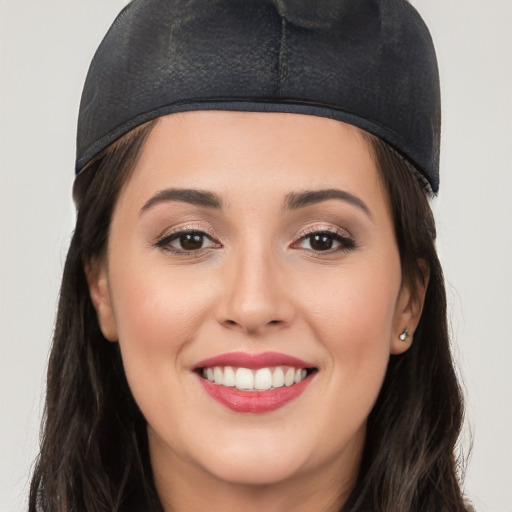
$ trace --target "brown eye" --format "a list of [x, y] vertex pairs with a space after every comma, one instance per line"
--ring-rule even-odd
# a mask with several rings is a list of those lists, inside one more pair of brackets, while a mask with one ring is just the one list
[[323, 251], [331, 249], [334, 241], [332, 236], [324, 234], [316, 234], [310, 236], [310, 245], [313, 250], [318, 251]]
[[342, 235], [341, 233], [328, 231], [319, 231], [310, 233], [302, 237], [295, 246], [304, 249], [319, 253], [323, 252], [327, 252], [331, 253], [339, 251], [347, 251], [356, 247], [355, 241], [348, 235]]
[[160, 240], [155, 244], [156, 246], [177, 254], [182, 254], [191, 253], [205, 249], [216, 248], [220, 248], [221, 246], [218, 242], [214, 241], [209, 235], [201, 231], [181, 231], [179, 232], [171, 233]]
[[186, 233], [181, 235], [180, 235], [178, 239], [179, 243], [181, 249], [188, 251], [192, 251], [201, 249], [204, 242], [204, 235], [200, 233]]

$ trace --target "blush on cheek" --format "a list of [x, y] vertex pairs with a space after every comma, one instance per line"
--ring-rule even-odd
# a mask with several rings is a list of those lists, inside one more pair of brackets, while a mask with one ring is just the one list
[[[117, 295], [118, 300], [115, 305], [116, 322], [120, 338], [130, 338], [132, 343], [139, 344], [143, 346], [151, 345], [155, 348], [174, 350], [173, 346], [182, 344], [183, 340], [191, 336], [196, 328], [200, 325], [201, 314], [205, 311], [205, 304], [209, 299], [205, 293], [197, 292], [198, 285], [180, 279], [179, 271], [166, 267], [158, 270], [145, 270], [135, 269], [131, 272], [125, 272], [123, 279], [119, 279], [116, 284], [119, 291]], [[205, 285], [201, 283], [200, 289]]]
[[197, 336], [197, 331], [202, 324], [202, 315], [209, 309], [203, 303], [210, 300], [209, 295], [197, 293], [197, 286], [186, 285], [174, 269], [166, 265], [158, 269], [146, 267], [125, 269], [111, 273], [112, 283], [117, 292], [114, 308], [123, 363], [129, 384], [135, 399], [149, 422], [151, 417], [151, 411], [160, 411], [167, 410], [171, 404], [172, 390], [178, 388], [180, 373], [176, 371], [179, 366], [181, 353]]
[[385, 343], [388, 347], [395, 313], [395, 307], [398, 291], [395, 292], [396, 284], [387, 282], [381, 283], [377, 280], [368, 280], [356, 283], [354, 279], [348, 278], [334, 283], [338, 285], [324, 289], [322, 294], [314, 296], [309, 295], [307, 309], [304, 308], [310, 318], [309, 325], [317, 328], [318, 332], [332, 340], [337, 352], [345, 347], [349, 350], [363, 351], [367, 347], [371, 350]]

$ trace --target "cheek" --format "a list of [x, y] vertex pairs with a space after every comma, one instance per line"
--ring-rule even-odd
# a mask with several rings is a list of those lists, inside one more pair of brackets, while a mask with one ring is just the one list
[[326, 356], [326, 366], [332, 379], [333, 389], [340, 389], [340, 406], [349, 406], [344, 401], [345, 397], [353, 402], [349, 405], [353, 411], [361, 409], [361, 414], [371, 407], [379, 392], [389, 360], [391, 339], [393, 331], [396, 301], [399, 289], [401, 274], [398, 262], [388, 272], [384, 272], [377, 266], [346, 269], [337, 273], [324, 281], [324, 286], [309, 296], [303, 304], [308, 326], [314, 330], [314, 338], [322, 343]]
[[347, 269], [332, 275], [323, 280], [323, 285], [309, 294], [303, 306], [309, 318], [309, 324], [318, 329], [318, 337], [324, 339], [331, 345], [330, 352], [334, 355], [347, 350], [359, 352], [367, 346], [385, 345], [388, 350], [391, 335], [400, 280], [400, 272], [385, 273], [380, 271], [367, 271]]
[[171, 389], [173, 383], [179, 376], [176, 370], [180, 368], [180, 357], [184, 348], [195, 339], [197, 333], [203, 322], [212, 300], [200, 279], [190, 279], [186, 272], [164, 265], [153, 265], [126, 258], [117, 258], [113, 256], [112, 261], [120, 262], [110, 270], [111, 287], [115, 290], [113, 303], [114, 313], [125, 370], [131, 389], [136, 398], [151, 396], [151, 388]]

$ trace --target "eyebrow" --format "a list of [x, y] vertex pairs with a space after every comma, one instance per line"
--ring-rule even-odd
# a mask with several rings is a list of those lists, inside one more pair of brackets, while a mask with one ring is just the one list
[[[291, 192], [286, 195], [285, 199], [284, 208], [288, 210], [295, 210], [307, 206], [334, 199], [344, 201], [357, 207], [367, 214], [371, 219], [372, 216], [368, 206], [358, 197], [346, 191], [330, 188], [332, 189], [308, 190], [301, 192]], [[223, 209], [223, 202], [220, 196], [212, 192], [193, 189], [169, 188], [158, 192], [148, 200], [140, 210], [141, 214], [157, 204], [172, 201], [178, 201], [209, 208], [218, 209]]]
[[178, 201], [209, 208], [220, 209], [223, 207], [222, 199], [218, 195], [211, 192], [204, 191], [193, 189], [188, 189], [170, 188], [159, 191], [146, 202], [140, 211], [141, 214], [152, 207], [160, 203], [172, 201]]
[[370, 210], [364, 201], [358, 197], [346, 191], [338, 189], [334, 189], [313, 190], [309, 190], [298, 193], [292, 192], [286, 195], [285, 204], [285, 208], [293, 210], [325, 201], [333, 199], [344, 201], [359, 208], [372, 219], [372, 216]]

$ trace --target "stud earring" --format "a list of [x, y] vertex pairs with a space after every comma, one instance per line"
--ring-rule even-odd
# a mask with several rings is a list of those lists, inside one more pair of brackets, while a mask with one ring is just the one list
[[406, 341], [409, 337], [410, 335], [408, 329], [408, 327], [406, 327], [403, 332], [399, 335], [399, 339], [402, 341]]

